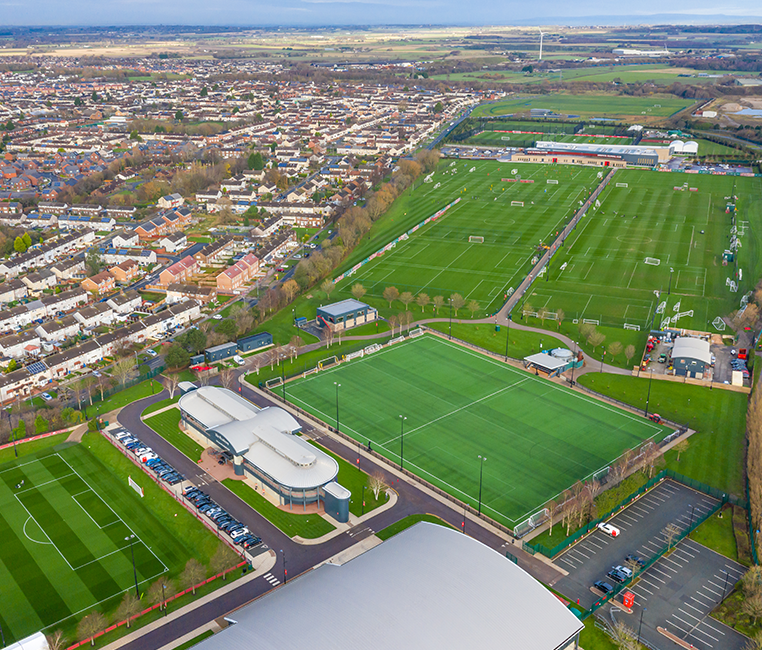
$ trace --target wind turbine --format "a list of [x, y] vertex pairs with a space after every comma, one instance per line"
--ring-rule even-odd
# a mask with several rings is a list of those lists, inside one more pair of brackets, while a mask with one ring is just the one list
[[542, 60], [542, 50], [543, 38], [544, 34], [539, 26], [538, 28], [540, 35], [540, 40], [539, 59], [537, 60]]

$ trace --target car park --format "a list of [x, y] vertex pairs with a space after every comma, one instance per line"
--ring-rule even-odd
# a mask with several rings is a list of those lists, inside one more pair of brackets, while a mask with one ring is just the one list
[[620, 530], [616, 527], [606, 522], [601, 522], [596, 526], [600, 531], [612, 537], [618, 537], [620, 534]]
[[605, 594], [609, 594], [613, 591], [613, 587], [609, 583], [599, 580], [594, 583], [594, 587]]
[[606, 576], [616, 582], [620, 583], [624, 582], [627, 578], [624, 574], [619, 571], [615, 569], [611, 569], [611, 570], [607, 572]]
[[638, 564], [641, 568], [646, 565], [646, 561], [642, 558], [637, 555], [633, 554], [628, 554], [625, 559], [627, 563], [633, 563]]

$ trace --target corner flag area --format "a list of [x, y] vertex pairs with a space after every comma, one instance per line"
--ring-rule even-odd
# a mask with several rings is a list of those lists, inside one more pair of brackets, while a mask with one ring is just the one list
[[338, 403], [340, 430], [398, 464], [402, 454], [404, 467], [470, 505], [478, 507], [481, 456], [487, 458], [483, 465], [482, 511], [497, 521], [511, 527], [539, 509], [547, 501], [575, 483], [610, 465], [625, 450], [639, 447], [645, 440], [659, 440], [670, 431], [665, 427], [443, 339], [428, 334], [288, 384], [287, 398], [331, 425], [335, 424]]

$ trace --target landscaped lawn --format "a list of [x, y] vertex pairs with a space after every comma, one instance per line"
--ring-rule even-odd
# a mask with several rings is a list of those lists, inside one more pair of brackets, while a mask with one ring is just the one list
[[319, 514], [299, 514], [299, 505], [293, 505], [293, 512], [280, 509], [250, 487], [247, 482], [231, 479], [224, 479], [223, 484], [265, 518], [290, 537], [299, 536], [306, 539], [312, 539], [320, 537], [336, 529]]
[[173, 446], [195, 462], [201, 458], [204, 448], [179, 429], [178, 425], [181, 417], [179, 409], [175, 408], [144, 419], [144, 423], [166, 440]]
[[171, 405], [176, 404], [181, 396], [177, 390], [174, 397], [165, 399], [150, 405], [143, 411], [143, 416], [145, 417], [154, 412]]
[[710, 517], [690, 534], [691, 539], [733, 560], [738, 561], [736, 542], [733, 530], [732, 507], [728, 506]]
[[15, 451], [13, 446], [0, 450], [0, 463], [7, 462], [16, 459], [16, 453], [20, 457], [40, 451], [46, 448], [55, 446], [64, 442], [69, 434], [63, 433], [38, 440], [29, 441], [29, 442], [18, 441], [15, 447]]
[[87, 406], [88, 416], [103, 414], [118, 408], [121, 408], [131, 403], [162, 391], [163, 387], [159, 381], [155, 379], [150, 379], [115, 393], [101, 402], [97, 402], [93, 407]]
[[419, 522], [424, 521], [452, 528], [452, 526], [438, 517], [430, 514], [414, 514], [406, 517], [376, 533], [376, 536], [383, 540], [386, 540]]
[[[665, 381], [653, 380], [648, 412], [654, 412], [680, 423], [684, 423], [698, 432], [689, 438], [690, 448], [681, 454], [681, 460], [677, 462], [677, 453], [673, 449], [666, 454], [667, 467], [679, 473], [735, 495], [743, 495], [745, 420], [747, 404], [747, 395], [741, 393]], [[579, 384], [644, 410], [648, 389], [649, 379], [620, 375], [590, 373], [579, 378]]]

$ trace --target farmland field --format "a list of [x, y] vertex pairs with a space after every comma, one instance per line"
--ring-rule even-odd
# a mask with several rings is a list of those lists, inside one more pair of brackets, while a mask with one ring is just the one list
[[536, 511], [546, 501], [576, 482], [609, 465], [618, 455], [648, 439], [660, 439], [668, 430], [643, 418], [612, 407], [433, 335], [426, 335], [288, 384], [289, 400], [326, 421], [333, 422], [339, 382], [340, 429], [364, 445], [370, 442], [372, 449], [404, 467], [478, 509], [480, 454], [487, 459], [483, 466], [482, 511], [509, 527]]

